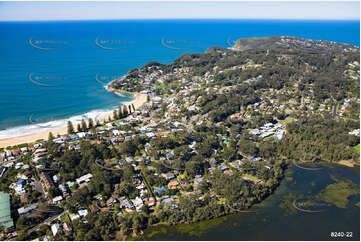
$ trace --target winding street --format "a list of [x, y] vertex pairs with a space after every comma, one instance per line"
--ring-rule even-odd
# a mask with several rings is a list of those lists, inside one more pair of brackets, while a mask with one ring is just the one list
[[39, 229], [41, 225], [46, 224], [46, 225], [50, 225], [50, 223], [54, 220], [58, 218], [66, 212], [68, 211], [65, 210], [61, 213], [48, 218], [41, 223], [32, 228], [27, 231], [28, 236], [29, 235], [34, 231], [38, 230]]
[[340, 102], [336, 101], [336, 103], [334, 107], [333, 114], [333, 118], [337, 117], [336, 116], [338, 104]]

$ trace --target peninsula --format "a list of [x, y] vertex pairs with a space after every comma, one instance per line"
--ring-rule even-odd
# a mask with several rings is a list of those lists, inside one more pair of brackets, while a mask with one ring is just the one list
[[124, 91], [138, 94], [137, 105], [124, 106], [114, 111], [112, 116], [103, 122], [83, 124], [75, 128], [70, 123], [67, 128], [68, 134], [56, 136], [50, 134], [46, 141], [11, 147], [0, 152], [0, 190], [10, 194], [13, 225], [1, 235], [6, 239], [27, 240], [41, 238], [56, 240], [123, 240], [137, 237], [146, 227], [165, 224], [191, 223], [246, 211], [272, 194], [281, 182], [288, 165], [294, 163], [299, 166], [321, 162], [359, 166], [359, 127], [360, 83], [359, 48], [352, 45], [283, 36], [261, 38], [239, 39], [232, 48], [211, 47], [204, 53], [184, 54], [168, 65], [152, 61], [140, 68], [130, 70], [124, 78], [114, 81], [108, 89], [115, 92]]

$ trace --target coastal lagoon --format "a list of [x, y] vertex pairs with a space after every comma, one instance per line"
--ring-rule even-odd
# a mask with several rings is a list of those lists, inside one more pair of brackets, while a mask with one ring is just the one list
[[279, 35], [286, 35], [348, 43], [359, 46], [360, 29], [358, 21], [319, 21], [253, 20], [135, 20], [125, 21], [70, 21], [48, 22], [0, 22], [0, 31], [3, 35], [0, 39], [0, 79], [2, 95], [0, 99], [0, 139], [18, 136], [65, 126], [67, 119], [75, 121], [91, 117], [96, 118], [112, 109], [134, 99], [128, 95], [118, 96], [104, 89], [105, 84], [124, 75], [131, 69], [140, 67], [151, 61], [157, 61], [161, 63], [170, 63], [183, 53], [203, 52], [210, 46], [231, 47], [237, 38]]
[[[293, 166], [287, 170], [284, 180], [273, 195], [261, 203], [254, 206], [247, 212], [242, 212], [212, 220], [187, 225], [165, 226], [157, 226], [146, 230], [143, 236], [137, 239], [148, 240], [159, 240], [163, 241], [176, 240], [248, 240], [252, 241], [263, 240], [267, 241], [278, 240], [349, 240], [359, 241], [360, 237], [360, 196], [359, 192], [360, 186], [359, 167], [353, 168], [341, 166], [316, 166], [322, 169], [312, 171]], [[336, 238], [332, 237], [331, 232], [343, 232], [345, 236]], [[350, 186], [347, 189], [339, 186], [346, 183]], [[347, 190], [350, 196], [345, 195]]]

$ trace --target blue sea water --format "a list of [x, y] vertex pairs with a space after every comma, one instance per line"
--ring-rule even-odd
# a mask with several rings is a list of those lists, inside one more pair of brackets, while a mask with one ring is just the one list
[[230, 47], [238, 37], [257, 37], [279, 35], [297, 36], [305, 38], [326, 40], [360, 45], [360, 21], [306, 21], [284, 20], [118, 20], [116, 21], [70, 21], [48, 22], [0, 22], [0, 81], [1, 85], [0, 108], [0, 139], [17, 136], [57, 127], [65, 126], [67, 119], [74, 121], [89, 117], [97, 118], [103, 113], [132, 100], [131, 96], [118, 96], [107, 91], [103, 84], [123, 75], [133, 68], [137, 68], [151, 61], [157, 61], [161, 63], [170, 63], [181, 54], [203, 52], [210, 46]]

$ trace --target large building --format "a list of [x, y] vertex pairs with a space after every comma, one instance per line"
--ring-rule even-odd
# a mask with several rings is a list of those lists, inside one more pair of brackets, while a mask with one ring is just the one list
[[43, 186], [44, 184], [46, 190], [48, 190], [52, 187], [54, 186], [53, 182], [50, 177], [49, 177], [47, 173], [43, 172], [40, 174], [40, 178], [43, 183]]
[[11, 230], [13, 227], [14, 229], [14, 223], [12, 218], [11, 217], [10, 201], [10, 197], [9, 194], [2, 192], [0, 192], [0, 227], [6, 228], [5, 229], [6, 231]]

